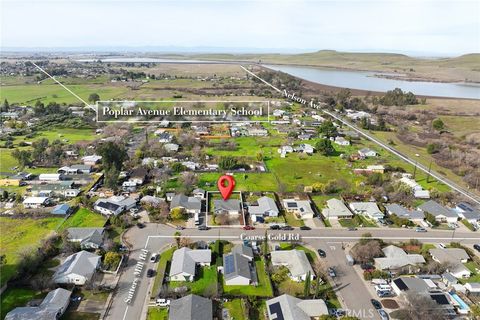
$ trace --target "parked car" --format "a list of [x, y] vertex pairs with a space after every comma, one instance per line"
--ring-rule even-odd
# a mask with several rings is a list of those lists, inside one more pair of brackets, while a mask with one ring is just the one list
[[155, 253], [153, 254], [152, 254], [150, 258], [150, 262], [154, 263], [156, 262], [159, 255], [157, 254], [159, 253]]
[[369, 271], [375, 270], [375, 266], [369, 263], [362, 263], [360, 266], [362, 270]]
[[389, 297], [393, 297], [394, 295], [394, 293], [393, 292], [388, 290], [383, 291], [379, 290], [381, 291], [377, 291], [377, 293], [378, 297], [383, 298]]
[[178, 225], [180, 226], [176, 226], [176, 230], [184, 230], [185, 228], [185, 227]]
[[416, 227], [415, 230], [415, 232], [427, 232], [427, 230], [425, 228], [421, 227]]
[[317, 251], [320, 257], [325, 258], [326, 256], [326, 252], [324, 250], [320, 249], [317, 250]]
[[139, 223], [136, 224], [138, 228], [142, 229], [145, 228], [145, 224], [139, 222]]
[[168, 299], [164, 299], [160, 298], [156, 300], [156, 306], [161, 307], [166, 307], [170, 306], [170, 300]]
[[301, 225], [300, 230], [311, 230], [311, 228], [307, 226], [302, 226]]
[[473, 248], [479, 252], [480, 252], [480, 244], [475, 244], [474, 243]]
[[382, 307], [381, 303], [377, 300], [375, 299], [371, 299], [371, 304], [372, 304], [374, 308], [378, 310], [382, 308]]
[[245, 230], [254, 230], [255, 228], [255, 227], [248, 225], [247, 225], [242, 228]]
[[330, 266], [327, 270], [329, 276], [333, 278], [337, 276], [336, 275], [335, 270], [331, 267]]
[[446, 248], [445, 244], [441, 243], [439, 243], [438, 246], [443, 249], [445, 249]]
[[381, 319], [384, 320], [389, 320], [389, 318], [388, 314], [385, 310], [381, 309], [379, 310], [378, 311], [378, 312], [380, 316]]
[[358, 229], [355, 227], [351, 227], [347, 229], [349, 230], [347, 231], [355, 231]]
[[152, 277], [155, 275], [155, 271], [152, 269], [148, 269], [147, 272], [147, 277], [151, 278]]
[[294, 228], [290, 226], [286, 225], [288, 226], [283, 226], [281, 229], [281, 230], [285, 230], [289, 231], [294, 230]]
[[270, 230], [279, 230], [280, 228], [280, 226], [278, 225], [270, 225]]
[[210, 228], [204, 225], [202, 225], [198, 227], [198, 230], [203, 231], [209, 230]]

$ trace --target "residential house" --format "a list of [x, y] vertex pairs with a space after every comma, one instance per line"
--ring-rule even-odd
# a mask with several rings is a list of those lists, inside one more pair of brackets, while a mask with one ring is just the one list
[[404, 184], [410, 187], [415, 198], [424, 199], [429, 199], [430, 197], [430, 192], [427, 190], [423, 190], [423, 187], [418, 184], [415, 180], [407, 176], [403, 176], [399, 181]]
[[436, 221], [440, 222], [444, 222], [451, 223], [457, 222], [459, 217], [457, 213], [453, 210], [445, 207], [433, 200], [430, 200], [417, 207], [421, 210], [434, 216]]
[[295, 148], [295, 150], [296, 152], [305, 153], [309, 155], [312, 155], [314, 152], [314, 147], [309, 144], [300, 144], [299, 146]]
[[143, 185], [147, 178], [148, 174], [148, 169], [140, 167], [141, 168], [136, 168], [131, 171], [129, 175], [129, 181], [131, 181], [137, 184], [138, 185]]
[[177, 152], [179, 149], [179, 145], [174, 143], [168, 143], [164, 145], [164, 149], [168, 152]]
[[101, 256], [91, 253], [87, 251], [81, 251], [68, 256], [66, 259], [57, 269], [53, 276], [53, 281], [58, 284], [67, 284], [84, 285], [86, 282], [91, 280], [98, 267], [100, 266]]
[[198, 163], [191, 161], [183, 161], [180, 163], [188, 169], [193, 171], [197, 169], [199, 167], [199, 163]]
[[193, 250], [186, 247], [182, 247], [174, 252], [172, 259], [169, 276], [170, 281], [193, 281], [195, 277], [197, 266], [210, 266], [211, 260], [211, 249]]
[[363, 148], [359, 150], [358, 149], [358, 153], [361, 158], [375, 157], [379, 154], [373, 150], [369, 148]]
[[194, 197], [202, 200], [205, 199], [206, 195], [206, 191], [205, 190], [200, 188], [197, 188], [192, 191], [193, 198]]
[[142, 197], [140, 201], [141, 204], [146, 204], [155, 207], [159, 206], [162, 202], [165, 202], [165, 200], [154, 196], [147, 195], [143, 197]]
[[161, 132], [159, 136], [159, 142], [162, 143], [170, 143], [172, 141], [173, 137], [169, 132]]
[[76, 227], [74, 228], [68, 228], [67, 231], [68, 236], [68, 240], [72, 242], [76, 242], [80, 243], [80, 247], [83, 249], [96, 249], [100, 248], [103, 244], [105, 235], [105, 228], [88, 228]]
[[264, 196], [257, 199], [255, 203], [248, 206], [248, 211], [252, 220], [255, 221], [257, 220], [257, 217], [277, 217], [279, 213], [279, 210], [275, 202], [275, 200], [269, 197]]
[[201, 209], [201, 200], [195, 197], [189, 197], [183, 194], [176, 194], [172, 199], [170, 204], [170, 208], [171, 210], [175, 208], [184, 208], [186, 212], [191, 214], [200, 213]]
[[312, 280], [316, 277], [305, 253], [303, 250], [280, 250], [271, 252], [271, 261], [273, 266], [286, 266], [289, 270], [289, 275], [292, 280], [298, 282], [307, 280], [306, 279], [309, 273]]
[[40, 174], [39, 176], [39, 180], [42, 181], [58, 181], [63, 180], [64, 177], [63, 174], [58, 173], [56, 174]]
[[89, 165], [94, 166], [102, 161], [102, 156], [96, 155], [89, 155], [87, 156], [82, 157], [82, 160], [85, 165]]
[[169, 320], [213, 320], [213, 313], [212, 300], [197, 295], [191, 294], [178, 299], [173, 300], [170, 305], [168, 312], [169, 316], [168, 317]]
[[222, 271], [224, 276], [225, 284], [228, 285], [246, 285], [255, 284], [258, 282], [256, 272], [253, 251], [251, 247], [244, 245], [235, 245], [231, 252], [223, 255], [223, 267]]
[[57, 183], [41, 184], [33, 185], [30, 187], [30, 191], [31, 195], [36, 196], [51, 197], [55, 196], [71, 198], [79, 195], [81, 191], [77, 188], [73, 188], [74, 182], [72, 181], [57, 181]]
[[334, 141], [335, 144], [343, 146], [348, 146], [350, 145], [350, 141], [349, 141], [343, 137], [338, 136], [333, 139], [334, 138], [330, 138]]
[[462, 264], [465, 263], [469, 260], [469, 256], [465, 250], [461, 248], [436, 248], [434, 249], [430, 249], [429, 252], [433, 260], [439, 263], [444, 263], [449, 265], [448, 271], [454, 276], [459, 279], [463, 278], [467, 278], [471, 276], [471, 271]]
[[405, 208], [405, 207], [398, 204], [390, 204], [385, 207], [388, 214], [390, 215], [394, 214], [398, 217], [403, 219], [407, 219], [415, 223], [421, 223], [424, 219], [424, 212], [420, 210], [412, 210]]
[[92, 166], [90, 165], [74, 164], [76, 165], [66, 166], [62, 167], [57, 170], [57, 174], [58, 173], [66, 175], [87, 174], [90, 174], [92, 171]]
[[367, 118], [367, 119], [371, 118], [371, 115], [368, 113], [364, 111], [359, 111], [347, 110], [347, 114], [346, 116], [352, 120], [354, 120], [355, 121], [363, 118]]
[[55, 206], [55, 207], [51, 212], [52, 214], [61, 215], [67, 215], [71, 213], [73, 209], [69, 204], [65, 203]]
[[296, 214], [299, 218], [304, 219], [309, 219], [313, 218], [314, 214], [314, 212], [312, 208], [309, 200], [284, 199], [283, 201], [283, 205], [286, 211], [289, 212]]
[[237, 215], [241, 213], [241, 204], [239, 200], [235, 199], [229, 199], [227, 200], [214, 200], [213, 205], [213, 209], [215, 214], [222, 214]]
[[327, 219], [341, 219], [352, 218], [353, 214], [341, 200], [333, 198], [334, 199], [331, 199], [327, 200], [327, 208], [322, 209], [322, 215]]
[[465, 284], [466, 293], [469, 295], [471, 295], [480, 296], [480, 282], [470, 282]]
[[318, 299], [309, 299], [303, 300], [284, 293], [283, 295], [270, 299], [266, 301], [268, 317], [269, 320], [306, 320], [317, 319], [324, 315], [329, 315], [328, 308], [324, 300]]
[[408, 254], [402, 249], [394, 245], [390, 245], [382, 249], [382, 251], [386, 257], [374, 258], [376, 269], [385, 270], [389, 270], [391, 271], [400, 269], [409, 266], [409, 267], [414, 266], [425, 263], [424, 257], [420, 254]]
[[464, 202], [461, 202], [456, 205], [455, 209], [457, 212], [460, 218], [467, 220], [470, 224], [477, 225], [480, 221], [480, 209], [477, 208], [468, 203]]
[[49, 292], [38, 306], [26, 307], [18, 307], [14, 309], [7, 313], [4, 319], [7, 320], [28, 320], [37, 319], [41, 320], [46, 319], [50, 319], [54, 320], [60, 318], [66, 310], [69, 304], [72, 292], [62, 288], [58, 288], [54, 290]]
[[357, 214], [363, 215], [373, 220], [377, 221], [384, 218], [384, 215], [380, 210], [375, 202], [353, 202], [349, 204], [349, 206], [352, 211]]
[[94, 207], [95, 210], [103, 214], [110, 215], [117, 215], [123, 212], [132, 208], [136, 205], [137, 201], [131, 197], [117, 196], [113, 196], [105, 199], [99, 199], [95, 202]]
[[50, 198], [46, 197], [26, 197], [23, 202], [24, 207], [27, 208], [38, 208], [46, 206], [50, 203]]
[[254, 127], [249, 127], [251, 128], [247, 128], [247, 132], [248, 136], [266, 136], [268, 135], [268, 131], [266, 129], [262, 128]]

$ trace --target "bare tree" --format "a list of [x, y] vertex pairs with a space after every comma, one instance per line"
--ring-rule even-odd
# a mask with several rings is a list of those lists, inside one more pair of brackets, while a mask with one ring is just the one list
[[439, 305], [432, 299], [428, 295], [424, 295], [413, 293], [407, 293], [407, 299], [408, 303], [406, 307], [401, 310], [399, 319], [420, 320], [441, 320], [448, 319], [442, 308], [439, 308]]
[[381, 250], [381, 247], [379, 242], [375, 240], [370, 240], [372, 241], [369, 241], [364, 244], [358, 244], [353, 247], [351, 251], [352, 255], [355, 260], [360, 262], [363, 263], [369, 262], [374, 258], [382, 256], [383, 254]]

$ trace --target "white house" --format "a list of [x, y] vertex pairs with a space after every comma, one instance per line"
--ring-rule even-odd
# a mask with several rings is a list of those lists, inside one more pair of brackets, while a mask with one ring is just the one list
[[228, 254], [223, 254], [223, 266], [222, 271], [226, 285], [246, 285], [255, 284], [258, 282], [255, 267], [253, 251], [251, 247], [239, 244], [233, 247], [232, 251]]
[[169, 276], [170, 281], [193, 281], [195, 276], [195, 272], [198, 266], [210, 266], [211, 260], [211, 249], [197, 250], [193, 250], [186, 247], [182, 247], [174, 252], [172, 259]]
[[63, 175], [59, 173], [54, 173], [56, 174], [40, 174], [39, 176], [39, 180], [42, 181], [59, 181], [63, 179]]
[[253, 204], [248, 206], [248, 211], [253, 220], [254, 218], [252, 217], [262, 216], [273, 217], [277, 217], [279, 213], [279, 210], [275, 202], [275, 200], [269, 197], [264, 196], [257, 199], [256, 203]]
[[136, 201], [134, 198], [121, 196], [113, 196], [106, 199], [99, 199], [95, 202], [94, 207], [95, 210], [103, 214], [110, 215], [117, 215], [123, 212], [132, 208], [136, 205]]
[[102, 160], [102, 156], [96, 155], [90, 155], [82, 157], [82, 160], [85, 165], [91, 165], [93, 166], [97, 164]]
[[335, 144], [343, 146], [349, 146], [350, 144], [350, 142], [343, 137], [337, 137], [339, 136], [335, 137], [335, 139], [333, 139]]
[[314, 212], [311, 206], [310, 201], [306, 200], [286, 199], [283, 200], [283, 205], [286, 211], [288, 212], [295, 213], [299, 218], [304, 219], [309, 219], [313, 218], [314, 214]]
[[377, 152], [374, 151], [374, 150], [367, 148], [363, 148], [359, 150], [358, 149], [358, 153], [362, 158], [375, 157], [377, 156]]
[[268, 318], [270, 320], [305, 320], [318, 319], [323, 315], [328, 315], [329, 311], [325, 301], [321, 299], [301, 299], [284, 293], [283, 295], [270, 299], [266, 301]]
[[441, 205], [433, 200], [429, 200], [418, 207], [418, 209], [424, 211], [422, 212], [428, 213], [434, 216], [436, 221], [443, 222], [452, 223], [457, 222], [459, 218], [458, 214], [455, 210], [447, 208]]
[[81, 251], [68, 256], [65, 260], [57, 269], [53, 276], [53, 281], [58, 284], [67, 284], [84, 285], [86, 282], [91, 280], [97, 268], [100, 266], [101, 256], [85, 251]]
[[402, 249], [393, 245], [391, 245], [382, 249], [385, 257], [376, 258], [374, 259], [376, 267], [381, 270], [394, 270], [402, 268], [408, 266], [414, 266], [425, 263], [425, 260], [423, 256], [419, 254], [408, 254]]
[[[176, 194], [178, 195], [174, 195], [171, 199], [170, 208], [171, 210], [175, 208], [184, 208], [186, 212], [191, 214], [200, 213], [201, 209], [201, 199], [200, 199], [196, 197], [189, 197], [183, 194]], [[167, 201], [168, 199], [168, 194], [167, 196]]]
[[241, 205], [239, 200], [235, 199], [229, 199], [227, 200], [214, 200], [213, 205], [213, 209], [215, 214], [222, 214], [237, 215], [241, 213]]
[[344, 203], [344, 202], [338, 199], [330, 199], [328, 200], [327, 201], [327, 208], [322, 209], [322, 215], [327, 219], [337, 219], [352, 218], [353, 214], [347, 207]]
[[280, 250], [276, 251], [271, 251], [271, 261], [273, 266], [286, 266], [289, 270], [289, 275], [292, 280], [298, 282], [305, 281], [309, 273], [312, 280], [315, 278], [315, 274], [305, 253], [303, 250]]
[[454, 276], [459, 279], [463, 278], [467, 278], [471, 276], [471, 271], [462, 264], [465, 263], [469, 260], [469, 256], [465, 250], [461, 248], [437, 248], [433, 249], [430, 249], [429, 252], [433, 260], [439, 263], [446, 263], [450, 265], [448, 271]]
[[50, 200], [48, 197], [28, 197], [24, 199], [23, 204], [25, 208], [39, 208], [45, 206], [49, 204]]
[[384, 218], [384, 215], [380, 210], [375, 202], [353, 202], [349, 204], [350, 209], [357, 214], [360, 214], [366, 216], [371, 219], [377, 221], [380, 219]]

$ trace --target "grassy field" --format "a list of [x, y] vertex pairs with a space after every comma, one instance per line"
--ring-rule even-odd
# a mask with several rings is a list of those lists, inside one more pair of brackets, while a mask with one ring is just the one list
[[176, 249], [176, 247], [173, 247], [161, 253], [159, 262], [157, 266], [156, 276], [154, 282], [151, 293], [151, 298], [153, 298], [159, 294], [163, 281], [165, 275], [166, 269], [168, 262], [172, 260], [173, 253]]
[[167, 308], [153, 307], [149, 307], [148, 310], [147, 316], [147, 320], [168, 320], [168, 310]]
[[229, 310], [229, 314], [232, 320], [244, 320], [248, 319], [245, 308], [244, 307], [242, 299], [233, 299], [223, 304], [223, 307]]
[[1, 298], [0, 310], [1, 310], [0, 314], [0, 318], [4, 319], [7, 313], [17, 307], [21, 307], [26, 305], [30, 300], [37, 299], [41, 299], [45, 295], [33, 290], [27, 289], [12, 288], [8, 288], [5, 292], [2, 293]]
[[258, 257], [255, 261], [256, 270], [259, 284], [256, 286], [247, 286], [235, 285], [229, 286], [225, 285], [222, 275], [221, 277], [223, 285], [223, 289], [226, 294], [234, 295], [249, 296], [270, 297], [273, 295], [273, 291], [270, 280], [265, 270], [265, 265], [263, 259], [258, 259]]
[[103, 227], [106, 221], [105, 217], [100, 214], [93, 212], [86, 208], [82, 207], [64, 222], [60, 228], [65, 229], [72, 227]]
[[91, 313], [75, 311], [68, 311], [60, 318], [63, 320], [99, 320], [100, 318], [100, 314], [98, 313]]
[[169, 282], [169, 287], [174, 288], [184, 286], [188, 287], [190, 293], [199, 295], [203, 295], [206, 290], [210, 290], [211, 287], [215, 287], [216, 291], [217, 281], [218, 278], [217, 275], [216, 265], [213, 265], [209, 267], [202, 267], [199, 272], [195, 277], [195, 281], [190, 282], [178, 281], [173, 281]]
[[0, 281], [2, 285], [15, 274], [18, 254], [23, 248], [34, 248], [39, 244], [40, 240], [44, 238], [57, 228], [64, 219], [60, 217], [56, 217], [37, 219], [13, 219], [6, 217], [0, 217], [0, 254], [5, 254], [7, 261], [6, 265], [3, 265], [1, 269]]

